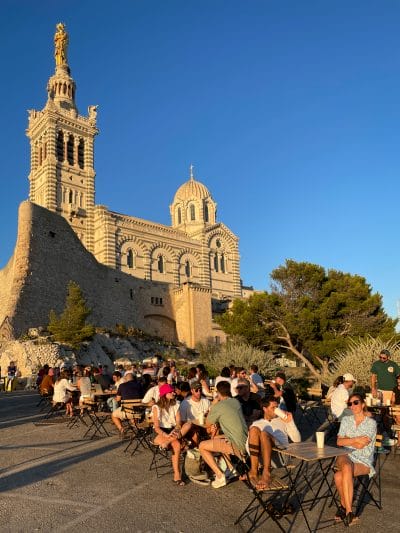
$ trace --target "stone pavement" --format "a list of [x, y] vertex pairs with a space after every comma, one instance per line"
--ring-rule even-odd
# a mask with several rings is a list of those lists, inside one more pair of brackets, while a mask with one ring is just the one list
[[[245, 527], [233, 525], [234, 520], [249, 501], [250, 493], [242, 483], [236, 482], [217, 490], [190, 484], [183, 488], [173, 486], [171, 474], [156, 480], [155, 473], [148, 471], [150, 456], [148, 450], [131, 457], [123, 452], [123, 445], [117, 436], [91, 441], [82, 439], [82, 428], [68, 429], [64, 423], [47, 426], [34, 425], [41, 418], [36, 407], [38, 393], [19, 391], [9, 394], [0, 393], [0, 529], [1, 533], [16, 532], [87, 531], [108, 532], [133, 531], [137, 533], [187, 532], [245, 532]], [[399, 531], [397, 510], [400, 505], [398, 469], [400, 465], [400, 455], [387, 457], [383, 470], [383, 492], [384, 512], [369, 505], [365, 508], [359, 525], [354, 526], [353, 531], [374, 532], [380, 531], [390, 532]], [[304, 521], [299, 513], [293, 527], [284, 526], [294, 533], [306, 531]], [[261, 525], [257, 531], [279, 531], [269, 519]], [[333, 526], [330, 520], [324, 524], [338, 532], [346, 530], [343, 525]], [[332, 509], [324, 509], [324, 520], [335, 514]], [[311, 520], [317, 518], [318, 508], [310, 514]]]

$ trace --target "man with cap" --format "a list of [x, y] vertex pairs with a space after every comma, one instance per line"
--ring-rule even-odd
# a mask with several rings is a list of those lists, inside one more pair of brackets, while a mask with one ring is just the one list
[[352, 414], [350, 410], [347, 409], [347, 403], [349, 396], [349, 390], [353, 388], [356, 381], [353, 375], [349, 373], [345, 373], [343, 376], [343, 383], [338, 385], [331, 395], [331, 410], [333, 414], [336, 418], [340, 420], [344, 416]]
[[384, 348], [380, 353], [379, 360], [374, 362], [371, 368], [371, 387], [373, 396], [376, 397], [378, 390], [382, 393], [382, 398], [385, 405], [391, 400], [393, 388], [396, 386], [396, 376], [400, 374], [400, 368], [394, 361], [390, 361], [390, 352]]

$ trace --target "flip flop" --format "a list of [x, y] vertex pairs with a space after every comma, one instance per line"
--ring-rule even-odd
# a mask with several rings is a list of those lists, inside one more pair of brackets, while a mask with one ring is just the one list
[[173, 482], [175, 485], [180, 487], [185, 486], [185, 482], [181, 479], [177, 480], [173, 480]]

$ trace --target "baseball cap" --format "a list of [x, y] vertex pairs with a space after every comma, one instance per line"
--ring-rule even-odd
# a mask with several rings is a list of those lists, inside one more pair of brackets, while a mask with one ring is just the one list
[[356, 383], [357, 381], [351, 373], [345, 373], [343, 376], [343, 380], [346, 381], [352, 381]]

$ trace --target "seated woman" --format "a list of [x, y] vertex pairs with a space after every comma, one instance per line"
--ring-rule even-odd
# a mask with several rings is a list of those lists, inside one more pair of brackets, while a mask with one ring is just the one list
[[181, 439], [187, 428], [185, 426], [181, 427], [181, 419], [179, 411], [179, 402], [176, 401], [174, 388], [170, 384], [165, 384], [160, 387], [159, 392], [160, 397], [158, 401], [152, 408], [152, 417], [156, 436], [153, 442], [163, 448], [171, 447], [173, 452], [172, 459], [172, 463], [174, 475], [174, 482], [179, 486], [185, 485], [181, 478], [180, 468], [179, 464], [181, 448]]
[[41, 381], [39, 387], [40, 393], [43, 394], [52, 394], [54, 384], [53, 377], [50, 373], [50, 370], [48, 365], [44, 365], [43, 370]]
[[373, 476], [375, 472], [373, 466], [373, 462], [376, 432], [376, 422], [371, 417], [367, 416], [365, 403], [363, 398], [358, 392], [350, 395], [347, 405], [352, 411], [352, 415], [344, 417], [341, 422], [337, 440], [337, 445], [352, 449], [351, 454], [338, 457], [336, 463], [337, 470], [334, 477], [336, 487], [340, 497], [341, 504], [335, 517], [336, 522], [342, 520], [346, 526], [350, 526], [357, 518], [353, 516], [352, 510], [353, 492], [353, 485], [354, 477], [365, 475]]
[[77, 386], [80, 392], [79, 403], [81, 407], [86, 399], [90, 399], [91, 395], [91, 386], [92, 386], [90, 378], [90, 370], [84, 369], [83, 374], [78, 377]]
[[66, 415], [73, 416], [72, 398], [68, 391], [75, 391], [77, 388], [68, 382], [68, 375], [65, 371], [61, 371], [54, 384], [53, 405], [60, 403], [65, 404], [66, 410]]

